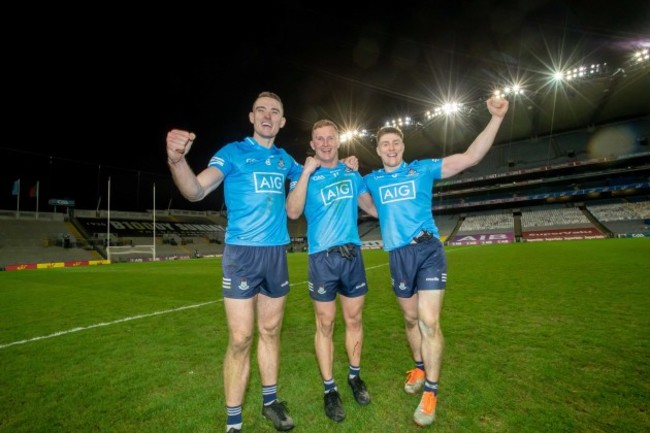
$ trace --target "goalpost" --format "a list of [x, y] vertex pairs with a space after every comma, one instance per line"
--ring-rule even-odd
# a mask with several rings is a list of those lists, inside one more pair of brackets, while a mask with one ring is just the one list
[[156, 199], [155, 201], [156, 192], [155, 183], [153, 183], [153, 222], [152, 245], [128, 245], [124, 246], [111, 245], [110, 240], [110, 214], [111, 186], [111, 179], [109, 175], [108, 180], [107, 207], [107, 222], [106, 245], [106, 250], [107, 260], [112, 261], [112, 255], [122, 255], [127, 256], [127, 261], [142, 261], [146, 259], [150, 256], [152, 261], [156, 261]]
[[115, 255], [116, 261], [156, 261], [156, 250], [155, 245], [124, 245], [122, 246], [108, 246], [106, 249], [108, 261], [113, 261]]

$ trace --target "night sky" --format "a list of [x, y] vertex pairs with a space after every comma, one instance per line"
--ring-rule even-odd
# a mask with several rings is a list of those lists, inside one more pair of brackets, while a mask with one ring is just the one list
[[[518, 68], [537, 68], [554, 56], [568, 58], [575, 47], [605, 55], [623, 44], [650, 43], [650, 7], [646, 1], [613, 2], [604, 13], [592, 1], [527, 1], [523, 2], [484, 1], [468, 2], [411, 2], [402, 10], [399, 4], [389, 9], [373, 6], [351, 10], [338, 3], [231, 4], [228, 13], [218, 3], [205, 10], [177, 7], [144, 11], [127, 9], [66, 10], [59, 4], [21, 12], [12, 17], [14, 31], [4, 27], [4, 77], [5, 133], [0, 148], [4, 164], [0, 180], [0, 209], [16, 209], [16, 197], [11, 195], [12, 182], [20, 177], [23, 194], [38, 180], [41, 186], [40, 210], [49, 211], [46, 199], [71, 197], [83, 208], [106, 207], [106, 177], [112, 173], [117, 180], [123, 172], [133, 176], [116, 190], [116, 195], [134, 195], [133, 178], [144, 184], [154, 180], [163, 192], [158, 207], [190, 208], [170, 188], [164, 145], [166, 131], [174, 127], [192, 129], [198, 137], [188, 158], [197, 171], [203, 168], [212, 154], [225, 143], [251, 135], [248, 113], [255, 96], [266, 89], [278, 93], [284, 100], [287, 124], [276, 140], [301, 163], [307, 154], [310, 126], [318, 118], [329, 117], [344, 127], [363, 126], [374, 130], [396, 113], [424, 111], [434, 100], [464, 92], [473, 101], [487, 96], [489, 80], [518, 64]], [[123, 203], [127, 208], [148, 208], [152, 203], [141, 197]], [[21, 195], [21, 209], [34, 210], [33, 200]], [[198, 207], [218, 207], [218, 194]]]

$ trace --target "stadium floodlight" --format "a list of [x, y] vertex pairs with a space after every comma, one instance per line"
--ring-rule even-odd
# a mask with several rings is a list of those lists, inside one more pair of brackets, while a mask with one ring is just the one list
[[585, 68], [586, 67], [582, 66], [581, 67], [577, 67], [570, 70], [565, 73], [565, 76], [566, 80], [570, 81], [575, 80], [575, 79], [584, 77], [586, 72], [585, 73]]
[[385, 126], [390, 126], [402, 128], [410, 126], [413, 124], [412, 118], [409, 116], [404, 116], [406, 117], [401, 117], [396, 119], [390, 120], [385, 122]]
[[365, 138], [370, 136], [370, 133], [365, 129], [358, 130], [347, 130], [341, 133], [340, 138], [341, 143], [345, 143], [350, 142], [356, 139], [360, 139]]
[[650, 54], [648, 49], [644, 48], [637, 51], [633, 54], [633, 62], [637, 64], [641, 64], [645, 63], [646, 64], [650, 63]]
[[[607, 76], [610, 72], [609, 66], [606, 62], [585, 64], [572, 66], [558, 62], [553, 62], [553, 67], [548, 66], [548, 71], [544, 73], [545, 79], [541, 84], [541, 88], [559, 88], [569, 84], [573, 87], [592, 78]], [[476, 105], [476, 100], [465, 105], [457, 102], [447, 102], [438, 104], [433, 108], [422, 113], [416, 113], [414, 117], [406, 116], [386, 121], [383, 126], [396, 126], [402, 128], [423, 126], [422, 122], [427, 122], [437, 118], [450, 118], [466, 113], [472, 113]], [[504, 98], [515, 96], [522, 96], [530, 92], [535, 83], [527, 82], [525, 87], [521, 82], [511, 82], [494, 91], [495, 96]], [[650, 42], [646, 42], [648, 46], [644, 45], [629, 56], [625, 68], [635, 69], [647, 67], [650, 63]], [[341, 143], [365, 137], [354, 131], [341, 134]], [[612, 76], [625, 72], [624, 68], [617, 68]], [[531, 91], [536, 92], [541, 89], [534, 89]]]
[[554, 77], [558, 81], [569, 81], [582, 80], [591, 78], [601, 76], [607, 71], [607, 63], [593, 63], [588, 66], [582, 65], [567, 69], [568, 70], [555, 72]]
[[458, 114], [462, 112], [464, 108], [464, 104], [457, 102], [447, 102], [433, 109], [426, 112], [425, 115], [426, 120], [430, 120], [436, 117], [443, 116], [452, 116]]
[[519, 84], [514, 84], [506, 86], [502, 89], [496, 89], [493, 93], [494, 96], [504, 98], [507, 96], [512, 96], [523, 95], [525, 91], [523, 87]]
[[447, 115], [451, 115], [457, 113], [462, 109], [463, 105], [464, 104], [453, 102], [449, 103], [444, 104], [442, 108], [444, 113]]
[[619, 68], [619, 70], [624, 71], [628, 70], [633, 71], [645, 68], [650, 64], [650, 54], [649, 49], [644, 47], [636, 50], [633, 53], [629, 54], [625, 69]]
[[524, 90], [520, 85], [516, 84], [515, 85], [504, 88], [504, 94], [507, 95], [520, 95], [524, 93]]

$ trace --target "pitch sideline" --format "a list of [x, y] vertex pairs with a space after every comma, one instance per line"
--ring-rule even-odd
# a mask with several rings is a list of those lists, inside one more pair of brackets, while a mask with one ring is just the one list
[[[212, 301], [165, 310], [118, 319], [110, 322], [104, 322], [83, 327], [78, 327], [63, 331], [56, 332], [51, 334], [13, 342], [5, 344], [0, 344], [0, 349], [8, 348], [9, 347], [33, 342], [65, 335], [86, 330], [113, 325], [134, 320], [142, 319], [159, 315], [171, 313], [200, 307], [212, 304], [221, 301], [221, 299]], [[306, 280], [301, 282], [292, 284], [289, 286], [295, 286], [305, 284], [308, 282]], [[372, 269], [388, 265], [387, 264], [383, 264], [366, 269]]]

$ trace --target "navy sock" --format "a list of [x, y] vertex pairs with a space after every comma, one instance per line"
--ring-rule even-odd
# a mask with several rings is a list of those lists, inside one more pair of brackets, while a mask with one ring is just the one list
[[436, 382], [431, 382], [427, 380], [425, 380], [424, 388], [424, 392], [433, 392], [437, 397], [438, 393], [438, 383]]
[[336, 384], [333, 378], [332, 379], [326, 380], [323, 381], [324, 387], [324, 392], [327, 393], [333, 390], [337, 390]]
[[242, 409], [241, 405], [233, 407], [226, 406], [227, 411], [226, 430], [228, 430], [233, 427], [241, 431], [242, 423]]
[[276, 400], [277, 400], [277, 385], [271, 385], [269, 386], [263, 386], [262, 389], [263, 403], [265, 406], [270, 404]]

